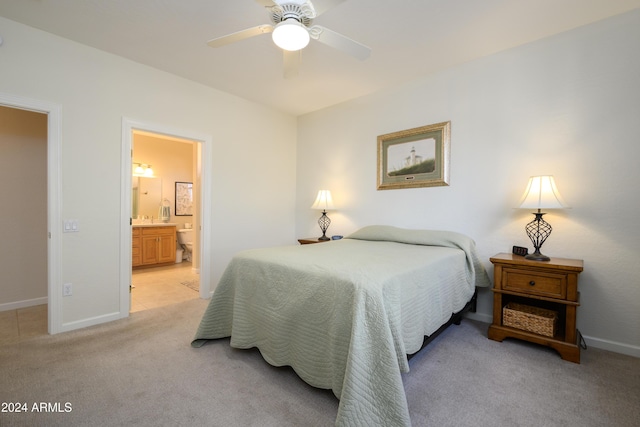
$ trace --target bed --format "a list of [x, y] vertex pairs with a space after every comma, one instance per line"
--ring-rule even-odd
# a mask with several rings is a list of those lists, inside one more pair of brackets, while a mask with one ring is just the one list
[[474, 298], [476, 288], [489, 286], [489, 279], [477, 255], [473, 240], [461, 234], [447, 231], [411, 230], [387, 226], [367, 226], [341, 240], [318, 244], [249, 250], [236, 254], [227, 267], [204, 314], [192, 344], [198, 348], [209, 340], [230, 337], [230, 346], [241, 349], [258, 348], [266, 361], [275, 366], [291, 366], [304, 381], [315, 387], [331, 390], [340, 401], [336, 422], [338, 426], [411, 426], [401, 374], [409, 371], [408, 356], [422, 349], [425, 338], [435, 333]]

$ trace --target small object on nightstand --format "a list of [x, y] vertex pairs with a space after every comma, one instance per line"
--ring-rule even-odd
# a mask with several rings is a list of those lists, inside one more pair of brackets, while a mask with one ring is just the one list
[[528, 254], [528, 249], [524, 247], [517, 246], [513, 246], [512, 251], [513, 254], [521, 256], [524, 256]]
[[488, 338], [501, 342], [505, 338], [515, 338], [547, 346], [556, 350], [564, 360], [580, 363], [580, 342], [576, 324], [577, 307], [580, 305], [578, 287], [578, 276], [583, 270], [583, 261], [574, 259], [552, 258], [547, 262], [532, 261], [518, 255], [503, 253], [496, 255], [490, 259], [494, 266], [493, 311], [493, 322], [488, 331]]
[[343, 236], [341, 235], [334, 235], [330, 238], [333, 240], [339, 240], [343, 238]]

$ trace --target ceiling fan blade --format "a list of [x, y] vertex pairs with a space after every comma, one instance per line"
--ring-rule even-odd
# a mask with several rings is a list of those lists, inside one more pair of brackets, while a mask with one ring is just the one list
[[301, 60], [301, 50], [295, 51], [291, 51], [283, 50], [283, 75], [285, 79], [289, 79], [297, 77], [299, 73], [299, 68]]
[[313, 9], [314, 7], [316, 13], [316, 17], [320, 15], [338, 5], [342, 3], [347, 0], [318, 0], [313, 2]]
[[275, 6], [275, 5], [274, 1], [270, 0], [256, 0], [256, 2], [265, 7], [271, 7]]
[[245, 39], [263, 34], [272, 32], [274, 27], [271, 25], [262, 25], [254, 27], [220, 37], [209, 40], [207, 43], [208, 46], [216, 48], [232, 43], [240, 41]]
[[345, 36], [321, 26], [316, 25], [310, 28], [309, 30], [311, 37], [327, 45], [353, 56], [358, 59], [363, 60], [367, 59], [371, 53], [371, 49], [368, 47]]

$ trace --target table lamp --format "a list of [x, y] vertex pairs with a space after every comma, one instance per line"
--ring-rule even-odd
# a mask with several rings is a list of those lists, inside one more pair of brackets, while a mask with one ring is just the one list
[[326, 236], [326, 232], [331, 222], [329, 218], [326, 214], [326, 210], [331, 210], [335, 209], [332, 199], [331, 194], [329, 190], [320, 190], [315, 201], [311, 207], [313, 209], [322, 210], [322, 214], [318, 221], [318, 223], [322, 232], [322, 236], [317, 240], [324, 241], [331, 240]]
[[527, 187], [519, 204], [519, 208], [534, 209], [538, 211], [533, 213], [535, 217], [525, 228], [527, 234], [534, 246], [534, 253], [525, 256], [526, 259], [540, 261], [547, 261], [551, 259], [547, 256], [541, 254], [540, 249], [551, 233], [552, 229], [551, 225], [545, 221], [542, 217], [545, 213], [541, 212], [541, 209], [556, 209], [569, 208], [564, 202], [556, 186], [554, 177], [550, 175], [543, 176], [534, 176], [530, 177]]

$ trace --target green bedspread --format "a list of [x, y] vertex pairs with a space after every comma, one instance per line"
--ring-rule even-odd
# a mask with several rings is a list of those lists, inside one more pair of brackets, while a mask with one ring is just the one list
[[227, 267], [202, 319], [192, 345], [197, 348], [210, 339], [231, 337], [231, 346], [245, 349], [257, 347], [267, 362], [275, 366], [291, 366], [304, 381], [315, 387], [331, 389], [340, 400], [336, 426], [410, 426], [410, 421], [401, 373], [410, 371], [406, 355], [420, 350], [424, 336], [434, 332], [469, 301], [477, 286], [489, 286], [488, 277], [476, 254], [474, 242], [466, 236], [452, 232], [402, 229], [386, 226], [370, 226], [362, 229], [342, 240], [319, 244], [250, 250], [237, 254]]

